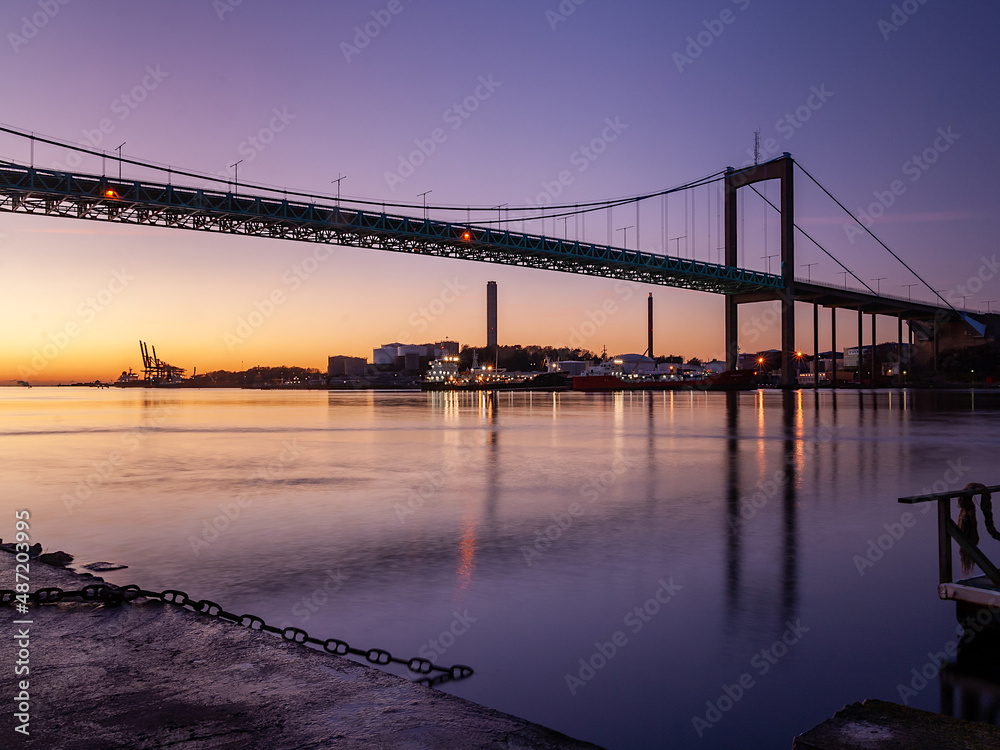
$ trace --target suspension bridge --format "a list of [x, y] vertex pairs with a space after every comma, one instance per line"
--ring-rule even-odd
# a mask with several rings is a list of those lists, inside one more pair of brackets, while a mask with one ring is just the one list
[[[865, 288], [858, 290], [794, 277], [796, 231], [815, 243], [795, 222], [793, 184], [796, 162], [789, 154], [745, 168], [727, 170], [670, 190], [613, 201], [546, 207], [540, 214], [543, 222], [605, 210], [609, 212], [609, 241], [603, 244], [523, 231], [524, 217], [504, 220], [501, 207], [429, 207], [436, 211], [467, 211], [466, 222], [430, 219], [425, 205], [422, 218], [384, 210], [387, 204], [351, 199], [346, 201], [292, 191], [226, 182], [225, 190], [174, 185], [173, 176], [204, 180], [206, 176], [119, 157], [119, 163], [169, 171], [167, 182], [124, 179], [113, 176], [52, 170], [0, 160], [0, 211], [192, 230], [346, 246], [565, 272], [715, 293], [725, 296], [727, 368], [737, 368], [739, 345], [739, 305], [764, 301], [780, 301], [781, 379], [785, 386], [795, 382], [795, 302], [813, 305], [813, 353], [819, 354], [819, 307], [831, 309], [831, 348], [836, 351], [836, 310], [844, 307], [858, 312], [857, 341], [861, 352], [864, 314], [871, 317], [871, 339], [874, 346], [876, 315], [891, 316], [898, 320], [898, 344], [903, 345], [903, 322], [909, 325], [911, 345], [915, 328], [922, 337], [933, 339], [936, 365], [939, 325], [962, 320], [981, 336], [984, 324], [937, 295], [939, 303], [908, 300], [873, 290], [817, 243], [840, 266]], [[724, 185], [724, 261], [716, 263], [637, 249], [614, 246], [611, 242], [610, 210], [634, 202], [638, 209], [639, 202], [719, 181]], [[780, 184], [780, 206], [771, 205], [780, 215], [780, 253], [769, 257], [780, 257], [780, 274], [739, 267], [738, 191], [760, 182], [772, 180]], [[497, 211], [497, 219], [471, 221], [473, 211]], [[82, 147], [58, 144], [102, 158], [107, 154]], [[1, 127], [1, 131], [44, 142], [54, 142]], [[510, 229], [520, 219], [522, 232]], [[412, 210], [421, 206], [393, 204]]]

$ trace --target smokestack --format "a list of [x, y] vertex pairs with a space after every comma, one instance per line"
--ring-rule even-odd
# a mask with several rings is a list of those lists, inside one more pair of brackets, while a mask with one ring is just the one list
[[495, 348], [497, 345], [497, 285], [495, 281], [488, 281], [487, 286], [487, 347], [491, 347]]
[[654, 358], [653, 351], [653, 302], [652, 293], [649, 293], [648, 300], [648, 355], [651, 359]]

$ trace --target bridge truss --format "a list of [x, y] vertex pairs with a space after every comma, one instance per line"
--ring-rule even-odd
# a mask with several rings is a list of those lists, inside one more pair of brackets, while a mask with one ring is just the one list
[[174, 228], [328, 244], [484, 262], [580, 274], [731, 295], [782, 289], [782, 276], [720, 264], [481, 226], [424, 219], [257, 195], [246, 195], [143, 181], [122, 180], [100, 175], [64, 173], [2, 162], [0, 166], [0, 211]]

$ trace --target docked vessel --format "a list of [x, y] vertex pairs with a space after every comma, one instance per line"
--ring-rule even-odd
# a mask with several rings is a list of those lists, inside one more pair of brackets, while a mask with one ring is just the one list
[[750, 390], [756, 386], [756, 372], [752, 370], [730, 370], [700, 378], [657, 378], [655, 374], [643, 375], [631, 375], [620, 372], [596, 371], [600, 364], [583, 375], [572, 377], [572, 389], [576, 391], [602, 392], [633, 390]]

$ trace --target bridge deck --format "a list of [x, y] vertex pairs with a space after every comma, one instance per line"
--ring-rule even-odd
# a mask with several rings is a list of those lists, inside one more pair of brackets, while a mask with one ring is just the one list
[[472, 224], [451, 223], [257, 195], [246, 195], [143, 181], [119, 180], [99, 175], [63, 173], [6, 163], [0, 165], [0, 211], [198, 230], [375, 249], [544, 269], [727, 294], [749, 293], [782, 288], [782, 277], [757, 271], [596, 244], [519, 233]]

